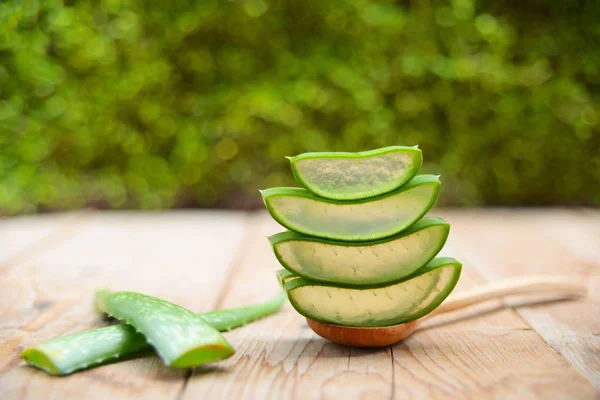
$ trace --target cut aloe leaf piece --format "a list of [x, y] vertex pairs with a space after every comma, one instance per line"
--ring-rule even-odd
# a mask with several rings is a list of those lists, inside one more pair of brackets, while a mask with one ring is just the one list
[[82, 369], [89, 368], [133, 353], [148, 347], [145, 337], [136, 331], [131, 325], [120, 324], [60, 337], [27, 349], [21, 353], [20, 358], [24, 359], [28, 364], [54, 375], [66, 375]]
[[307, 189], [316, 194], [325, 198], [341, 200], [352, 200], [373, 197], [395, 190], [413, 178], [421, 167], [422, 161], [422, 151], [416, 147], [398, 146], [391, 146], [374, 150], [354, 153], [346, 152], [320, 152], [306, 153], [293, 157], [289, 157], [293, 173], [299, 183]]
[[278, 282], [281, 288], [283, 289], [285, 284], [286, 283], [291, 280], [300, 278], [299, 276], [290, 271], [285, 269], [280, 270], [276, 272]]
[[[53, 375], [67, 375], [76, 371], [97, 366], [116, 359], [128, 356], [136, 352], [149, 347], [144, 336], [136, 331], [131, 325], [119, 324], [102, 328], [90, 330], [60, 337], [27, 349], [21, 353], [21, 357], [30, 365], [43, 370]], [[265, 302], [242, 307], [208, 312], [200, 315], [204, 321], [219, 331], [227, 331], [239, 327], [277, 312], [281, 307], [286, 298], [285, 293], [280, 294]]]
[[96, 305], [99, 310], [132, 326], [146, 337], [147, 342], [153, 347], [166, 365], [178, 368], [188, 368], [206, 363], [225, 359], [234, 354], [235, 350], [219, 332], [201, 317], [191, 311], [172, 303], [150, 296], [133, 292], [113, 292], [101, 291], [96, 294]]
[[396, 191], [366, 200], [342, 201], [319, 198], [307, 190], [299, 188], [272, 188], [261, 191], [264, 203], [272, 217], [283, 226], [290, 230], [312, 236], [347, 241], [362, 241], [375, 240], [394, 235], [402, 231], [425, 215], [436, 201], [440, 187], [439, 177], [431, 175], [420, 175]]
[[405, 280], [400, 282], [384, 286], [364, 288], [332, 286], [300, 278], [289, 281], [284, 286], [291, 304], [302, 315], [313, 320], [340, 325], [364, 327], [377, 327], [394, 325], [411, 321], [426, 315], [440, 305], [453, 289], [458, 281], [462, 267], [459, 262], [451, 258], [436, 258]]
[[328, 283], [351, 285], [377, 285], [397, 281], [409, 275], [429, 262], [441, 250], [447, 239], [450, 225], [440, 218], [425, 217], [398, 235], [370, 242], [347, 242], [316, 238], [289, 231], [276, 234], [269, 238], [276, 256], [280, 263], [289, 271], [308, 279]]

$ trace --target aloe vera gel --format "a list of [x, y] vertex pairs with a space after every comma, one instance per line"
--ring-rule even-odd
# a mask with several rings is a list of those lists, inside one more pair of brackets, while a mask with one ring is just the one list
[[340, 201], [320, 198], [305, 189], [293, 188], [275, 188], [262, 191], [263, 200], [272, 216], [282, 225], [290, 230], [308, 235], [325, 238], [349, 241], [362, 241], [375, 240], [399, 233], [420, 219], [433, 205], [439, 192], [440, 184], [438, 177], [431, 175], [422, 175], [415, 178], [405, 186], [390, 193], [383, 194], [378, 197], [360, 200]]
[[289, 158], [294, 176], [300, 184], [319, 196], [326, 198], [342, 200], [350, 200], [374, 197], [400, 187], [414, 176], [420, 168], [422, 161], [421, 151], [417, 147], [391, 146], [386, 148], [356, 153], [307, 153]]
[[300, 278], [289, 281], [284, 285], [290, 301], [296, 310], [303, 315], [315, 320], [351, 326], [374, 327], [394, 325], [416, 319], [430, 312], [443, 301], [455, 286], [461, 271], [460, 263], [450, 258], [436, 258], [414, 276], [402, 281], [384, 286], [368, 287], [343, 287], [324, 284]]
[[316, 281], [354, 285], [375, 285], [396, 281], [427, 264], [442, 248], [448, 236], [449, 224], [440, 218], [425, 217], [400, 234], [370, 242], [348, 242], [313, 238], [290, 231], [279, 233], [269, 238], [276, 256], [280, 262], [288, 271]]
[[448, 238], [450, 225], [441, 218], [425, 216], [435, 203], [440, 189], [439, 177], [431, 175], [417, 175], [422, 161], [421, 151], [417, 147], [393, 146], [359, 153], [306, 153], [290, 158], [293, 174], [304, 188], [272, 188], [261, 191], [266, 208], [274, 219], [288, 230], [269, 237], [275, 255], [284, 269], [277, 272], [278, 282], [285, 291], [292, 306], [305, 317], [330, 324], [361, 327], [383, 327], [412, 321], [429, 313], [442, 303], [454, 288], [460, 276], [462, 265], [456, 259], [436, 257]]

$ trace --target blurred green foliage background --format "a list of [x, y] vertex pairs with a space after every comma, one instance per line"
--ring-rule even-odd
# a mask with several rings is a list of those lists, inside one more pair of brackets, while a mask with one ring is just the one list
[[24, 1], [0, 3], [0, 214], [13, 214], [82, 207], [130, 208], [209, 207], [252, 208], [262, 205], [257, 188], [295, 184], [285, 156], [308, 151], [358, 151], [396, 144], [420, 145], [426, 162], [422, 171], [442, 174], [442, 205], [600, 205], [600, 7], [596, 1], [489, 0], [337, 1], [309, 0], [97, 1]]

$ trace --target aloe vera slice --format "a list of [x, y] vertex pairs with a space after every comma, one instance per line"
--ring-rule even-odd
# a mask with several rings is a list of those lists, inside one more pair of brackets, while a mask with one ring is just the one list
[[313, 320], [347, 326], [376, 327], [395, 325], [417, 319], [427, 314], [437, 307], [450, 294], [459, 279], [462, 265], [453, 258], [436, 258], [426, 266], [417, 271], [409, 278], [403, 281], [385, 286], [363, 288], [331, 286], [300, 278], [289, 281], [284, 285], [291, 304], [299, 313]]
[[391, 146], [374, 150], [353, 153], [345, 152], [322, 152], [306, 153], [293, 157], [289, 157], [293, 173], [299, 183], [312, 192], [325, 198], [341, 200], [352, 200], [372, 197], [395, 190], [414, 177], [423, 163], [421, 150], [416, 147], [396, 146]]
[[[79, 370], [97, 366], [112, 360], [128, 356], [138, 351], [149, 347], [144, 336], [136, 331], [131, 325], [119, 324], [102, 328], [90, 330], [57, 338], [27, 349], [21, 353], [21, 358], [31, 365], [54, 375], [67, 375]], [[200, 315], [209, 325], [222, 332], [236, 328], [275, 313], [280, 309], [286, 297], [284, 293], [279, 293], [277, 296], [265, 302], [248, 306], [208, 312]]]
[[374, 240], [394, 235], [402, 231], [425, 215], [435, 202], [440, 188], [439, 177], [431, 175], [420, 175], [396, 191], [371, 199], [356, 201], [344, 201], [321, 199], [305, 189], [297, 188], [272, 188], [261, 191], [264, 202], [269, 212], [274, 219], [289, 230], [317, 237], [349, 241], [363, 241]]
[[132, 326], [146, 337], [147, 342], [154, 347], [160, 357], [166, 365], [178, 368], [187, 368], [227, 358], [234, 354], [235, 350], [219, 332], [211, 326], [201, 317], [191, 311], [172, 303], [150, 296], [133, 292], [113, 292], [101, 291], [96, 294], [96, 308]]
[[314, 238], [289, 231], [276, 234], [269, 238], [276, 256], [280, 263], [288, 270], [307, 279], [328, 283], [352, 285], [377, 285], [397, 281], [409, 275], [429, 262], [442, 248], [448, 236], [450, 225], [440, 218], [425, 217], [400, 234], [376, 241], [366, 242], [348, 242]]
[[291, 280], [299, 278], [301, 278], [297, 275], [296, 275], [290, 271], [285, 269], [280, 270], [276, 272], [278, 282], [281, 288], [284, 289], [284, 284]]

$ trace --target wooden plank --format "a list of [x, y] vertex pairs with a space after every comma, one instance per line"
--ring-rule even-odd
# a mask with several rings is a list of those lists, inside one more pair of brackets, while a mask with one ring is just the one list
[[[502, 301], [433, 319], [410, 338], [391, 348], [376, 350], [349, 349], [319, 339], [289, 305], [280, 314], [226, 334], [239, 351], [233, 358], [210, 367], [197, 369], [186, 385], [184, 373], [164, 368], [154, 356], [118, 363], [59, 379], [20, 365], [17, 355], [26, 345], [103, 324], [91, 305], [93, 289], [104, 286], [116, 289], [137, 290], [156, 295], [200, 311], [218, 307], [238, 306], [269, 298], [278, 289], [273, 273], [279, 267], [264, 236], [281, 230], [264, 212], [247, 221], [242, 214], [185, 212], [161, 214], [114, 213], [93, 215], [78, 235], [48, 251], [26, 257], [1, 276], [0, 293], [10, 301], [0, 304], [0, 398], [139, 398], [286, 398], [516, 398], [594, 398], [597, 393], [593, 385], [556, 351], [596, 373], [599, 367], [581, 357], [586, 342], [579, 337], [596, 328], [594, 314], [587, 309], [587, 320], [572, 315], [573, 308], [532, 323], [524, 313], [572, 303], [560, 303], [526, 308], [494, 310]], [[555, 243], [565, 232], [578, 238], [560, 248], [564, 251], [547, 258], [532, 258], [524, 241], [537, 238], [532, 230], [516, 223], [511, 229], [526, 230], [527, 235], [500, 229], [507, 213], [497, 212], [451, 212], [445, 214], [453, 225], [450, 242], [445, 251], [464, 261], [464, 273], [456, 292], [501, 276], [503, 267], [523, 273], [543, 272], [550, 262], [565, 264], [590, 280], [597, 280], [594, 244], [599, 232], [595, 212], [573, 225], [568, 212], [561, 223], [544, 221], [544, 214], [522, 213], [516, 219], [529, 218], [546, 232], [545, 247]], [[570, 341], [568, 327], [576, 338], [572, 356], [551, 341], [551, 337]], [[598, 354], [593, 333], [590, 360]], [[491, 311], [470, 319], [474, 312]], [[517, 242], [518, 258], [510, 239]]]
[[42, 372], [22, 365], [18, 358], [19, 353], [27, 346], [59, 336], [103, 325], [102, 317], [93, 309], [93, 294], [95, 289], [106, 287], [116, 290], [132, 290], [159, 296], [200, 312], [212, 309], [245, 235], [245, 214], [210, 212], [179, 212], [162, 214], [106, 213], [94, 215], [79, 234], [39, 257], [32, 258], [9, 271], [2, 281], [2, 291], [9, 294], [13, 302], [1, 310], [0, 317], [3, 339], [0, 345], [0, 386], [3, 399], [56, 398], [157, 398], [161, 399], [176, 398], [184, 385], [186, 372], [167, 368], [154, 356], [117, 363], [83, 372], [64, 378], [53, 378]]
[[[350, 399], [367, 398], [390, 398], [392, 391], [392, 367], [389, 349], [370, 350], [352, 349], [324, 341], [312, 332], [303, 318], [294, 311], [288, 304], [283, 311], [276, 315], [227, 334], [237, 350], [237, 355], [218, 365], [218, 373], [211, 375], [200, 369], [191, 377], [182, 399], [213, 398], [233, 398], [237, 399], [338, 398]], [[274, 257], [266, 236], [283, 230], [264, 213], [260, 213], [254, 218], [251, 243], [230, 284], [222, 306], [231, 307], [250, 303], [268, 298], [279, 290], [274, 273], [281, 268]]]
[[[192, 399], [204, 396], [211, 398], [449, 398], [511, 397], [517, 393], [524, 398], [594, 398], [594, 388], [567, 362], [553, 351], [546, 343], [508, 308], [475, 318], [436, 326], [443, 318], [434, 319], [424, 327], [436, 328], [421, 330], [404, 342], [390, 349], [368, 350], [350, 349], [324, 341], [309, 330], [303, 319], [289, 307], [283, 313], [230, 334], [231, 341], [239, 348], [237, 356], [221, 364], [215, 376], [199, 370], [188, 382], [183, 398]], [[273, 272], [279, 267], [263, 237], [280, 229], [265, 216], [257, 218], [256, 238], [242, 264], [245, 268], [236, 273], [224, 302], [227, 307], [258, 300], [275, 287]], [[467, 264], [457, 292], [480, 283], [483, 279]]]
[[460, 240], [461, 249], [469, 261], [487, 281], [531, 274], [549, 274], [579, 277], [590, 286], [590, 297], [584, 300], [552, 303], [518, 308], [517, 312], [549, 345], [570, 362], [600, 390], [600, 267], [600, 229], [597, 223], [600, 213], [588, 211], [584, 214], [573, 210], [532, 211], [513, 211], [499, 210], [488, 214], [484, 220], [480, 214], [470, 213], [453, 214], [448, 216], [454, 227], [452, 234]]
[[25, 216], [6, 219], [0, 219], [0, 273], [8, 268], [28, 259], [37, 256], [50, 249], [57, 244], [73, 235], [84, 223], [91, 211], [86, 210], [70, 213], [48, 214], [37, 216]]
[[[440, 399], [467, 398], [471, 399], [492, 398], [517, 398], [521, 399], [550, 398], [593, 399], [596, 391], [570, 364], [556, 353], [510, 309], [500, 308], [502, 301], [493, 301], [464, 311], [432, 318], [418, 331], [402, 343], [393, 346], [395, 398], [431, 398]], [[454, 256], [463, 262], [463, 274], [454, 293], [459, 293], [483, 282], [482, 277], [458, 249], [457, 240], [451, 233], [449, 241], [442, 254]], [[480, 215], [478, 219], [481, 224], [484, 218]]]

